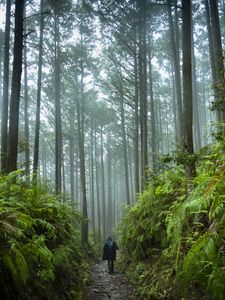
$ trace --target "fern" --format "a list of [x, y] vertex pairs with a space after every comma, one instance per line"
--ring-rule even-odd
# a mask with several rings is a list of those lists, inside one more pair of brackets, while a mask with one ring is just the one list
[[[172, 280], [172, 291], [180, 285], [180, 278], [182, 279], [184, 290], [194, 292], [197, 286], [200, 293], [206, 293], [212, 299], [224, 299], [225, 289], [225, 243], [224, 239], [225, 233], [225, 164], [225, 142], [220, 142], [203, 148], [198, 155], [197, 170], [198, 176], [194, 179], [192, 193], [187, 198], [184, 188], [184, 177], [179, 167], [167, 170], [154, 177], [148, 188], [140, 195], [137, 204], [125, 214], [120, 230], [123, 254], [127, 256], [124, 263], [126, 269], [132, 266], [132, 275], [139, 284], [141, 275], [145, 299], [152, 298], [152, 292], [155, 298], [159, 299], [158, 291], [162, 288], [162, 277], [160, 271], [165, 270], [168, 262], [173, 262], [171, 268], [176, 275], [168, 274], [168, 280]], [[149, 269], [138, 275], [137, 266], [147, 259], [152, 260]], [[162, 251], [153, 252], [152, 238], [158, 242]], [[157, 268], [155, 273], [151, 273], [151, 269]], [[163, 297], [164, 290], [159, 297]]]
[[24, 284], [26, 283], [29, 277], [29, 269], [26, 258], [25, 258], [23, 254], [19, 248], [15, 243], [12, 243], [11, 246], [11, 251], [15, 267], [17, 270], [18, 277], [14, 277], [14, 281], [16, 282], [20, 281]]
[[225, 195], [220, 195], [214, 199], [210, 208], [209, 215], [210, 220], [214, 220], [212, 219], [222, 216], [224, 212], [225, 196]]
[[[66, 295], [80, 295], [86, 281], [88, 264], [83, 261], [87, 260], [86, 253], [81, 244], [80, 233], [80, 224], [81, 216], [67, 203], [63, 203], [58, 200], [56, 196], [49, 193], [46, 187], [40, 185], [32, 189], [28, 186], [23, 172], [17, 171], [5, 176], [0, 176], [0, 270], [0, 293], [2, 298], [19, 299], [47, 298], [50, 299], [66, 299]], [[61, 249], [60, 254], [63, 260], [58, 258], [56, 249]]]
[[208, 277], [208, 282], [207, 289], [212, 295], [213, 299], [219, 300], [223, 300], [224, 299], [225, 287], [224, 283], [225, 281], [224, 268], [220, 267], [215, 263], [214, 263], [212, 267], [212, 271], [211, 273]]

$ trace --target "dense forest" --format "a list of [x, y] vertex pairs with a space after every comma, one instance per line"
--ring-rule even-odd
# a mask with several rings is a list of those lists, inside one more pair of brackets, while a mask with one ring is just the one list
[[102, 246], [108, 235], [112, 235], [117, 241], [120, 253], [117, 267], [135, 287], [140, 299], [175, 299], [196, 300], [225, 299], [225, 86], [224, 61], [225, 33], [225, 0], [0, 0], [0, 228], [0, 299], [83, 299], [91, 266], [101, 254]]

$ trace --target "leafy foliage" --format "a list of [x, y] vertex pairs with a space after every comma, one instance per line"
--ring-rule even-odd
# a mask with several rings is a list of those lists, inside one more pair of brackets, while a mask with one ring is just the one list
[[42, 186], [31, 188], [27, 185], [23, 172], [18, 171], [12, 173], [5, 177], [0, 177], [0, 285], [0, 296], [4, 299], [81, 299], [83, 290], [87, 279], [88, 261], [86, 251], [82, 246], [80, 240], [80, 216], [68, 203], [64, 203], [54, 195], [48, 193], [47, 189]]
[[[169, 282], [167, 279], [173, 271], [171, 261], [161, 260], [166, 264], [166, 268], [161, 268], [161, 262], [159, 260], [163, 251], [169, 247], [166, 237], [166, 224], [165, 222], [168, 211], [175, 198], [181, 197], [185, 189], [185, 184], [183, 174], [183, 170], [179, 167], [171, 171], [167, 170], [154, 179], [144, 193], [140, 195], [139, 200], [135, 206], [128, 210], [124, 218], [120, 229], [123, 258], [121, 268], [127, 271], [131, 281], [137, 285], [139, 294], [145, 299], [163, 299], [164, 291], [166, 284], [169, 290]], [[164, 283], [160, 285], [158, 281], [160, 277]]]
[[[149, 299], [161, 299], [181, 297], [188, 299], [197, 299], [209, 296], [213, 299], [223, 299], [225, 291], [225, 278], [224, 274], [225, 260], [224, 256], [225, 250], [224, 238], [225, 230], [225, 166], [224, 143], [219, 142], [211, 146], [206, 147], [198, 153], [198, 175], [194, 180], [192, 193], [188, 197], [185, 193], [185, 179], [180, 168], [175, 168], [160, 174], [142, 195], [136, 205], [127, 212], [121, 227], [121, 240], [125, 258], [124, 269], [130, 270], [132, 281], [138, 283], [140, 278], [144, 278], [144, 284], [139, 289], [140, 294]], [[137, 275], [137, 267], [144, 263], [145, 268]], [[179, 296], [178, 289], [182, 285], [183, 294]]]

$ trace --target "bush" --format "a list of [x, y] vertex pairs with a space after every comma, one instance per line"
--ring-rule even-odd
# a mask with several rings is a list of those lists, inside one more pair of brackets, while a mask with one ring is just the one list
[[121, 227], [121, 240], [124, 260], [121, 267], [127, 271], [133, 283], [137, 284], [139, 292], [145, 299], [175, 299], [179, 298], [190, 299], [215, 299], [223, 299], [225, 291], [225, 275], [224, 271], [225, 265], [225, 184], [225, 144], [220, 141], [201, 150], [196, 157], [198, 157], [197, 175], [193, 182], [193, 191], [187, 196], [185, 189], [185, 180], [184, 175], [180, 167], [174, 167], [159, 175], [140, 196], [136, 205], [126, 212]]
[[184, 172], [179, 166], [175, 169], [165, 171], [157, 177], [139, 197], [138, 201], [135, 206], [128, 210], [123, 219], [120, 231], [121, 238], [122, 258], [120, 264], [122, 270], [126, 271], [132, 282], [136, 285], [139, 295], [146, 299], [165, 299], [175, 291], [171, 289], [171, 281], [175, 281], [173, 277], [172, 280], [174, 261], [169, 260], [163, 255], [169, 247], [166, 235], [166, 217], [171, 206], [175, 199], [181, 198], [185, 190]]
[[88, 260], [85, 249], [81, 246], [80, 229], [80, 215], [67, 203], [62, 202], [60, 198], [48, 192], [47, 188], [40, 185], [32, 188], [27, 184], [22, 171], [17, 171], [5, 176], [0, 177], [0, 284], [0, 294], [2, 299], [81, 299], [82, 292], [87, 280]]

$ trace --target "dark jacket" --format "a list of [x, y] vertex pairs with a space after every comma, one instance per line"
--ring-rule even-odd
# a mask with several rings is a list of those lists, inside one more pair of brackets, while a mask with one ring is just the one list
[[111, 241], [111, 243], [107, 240], [105, 244], [104, 243], [103, 252], [103, 260], [116, 260], [116, 251], [118, 248], [117, 244], [113, 241]]

